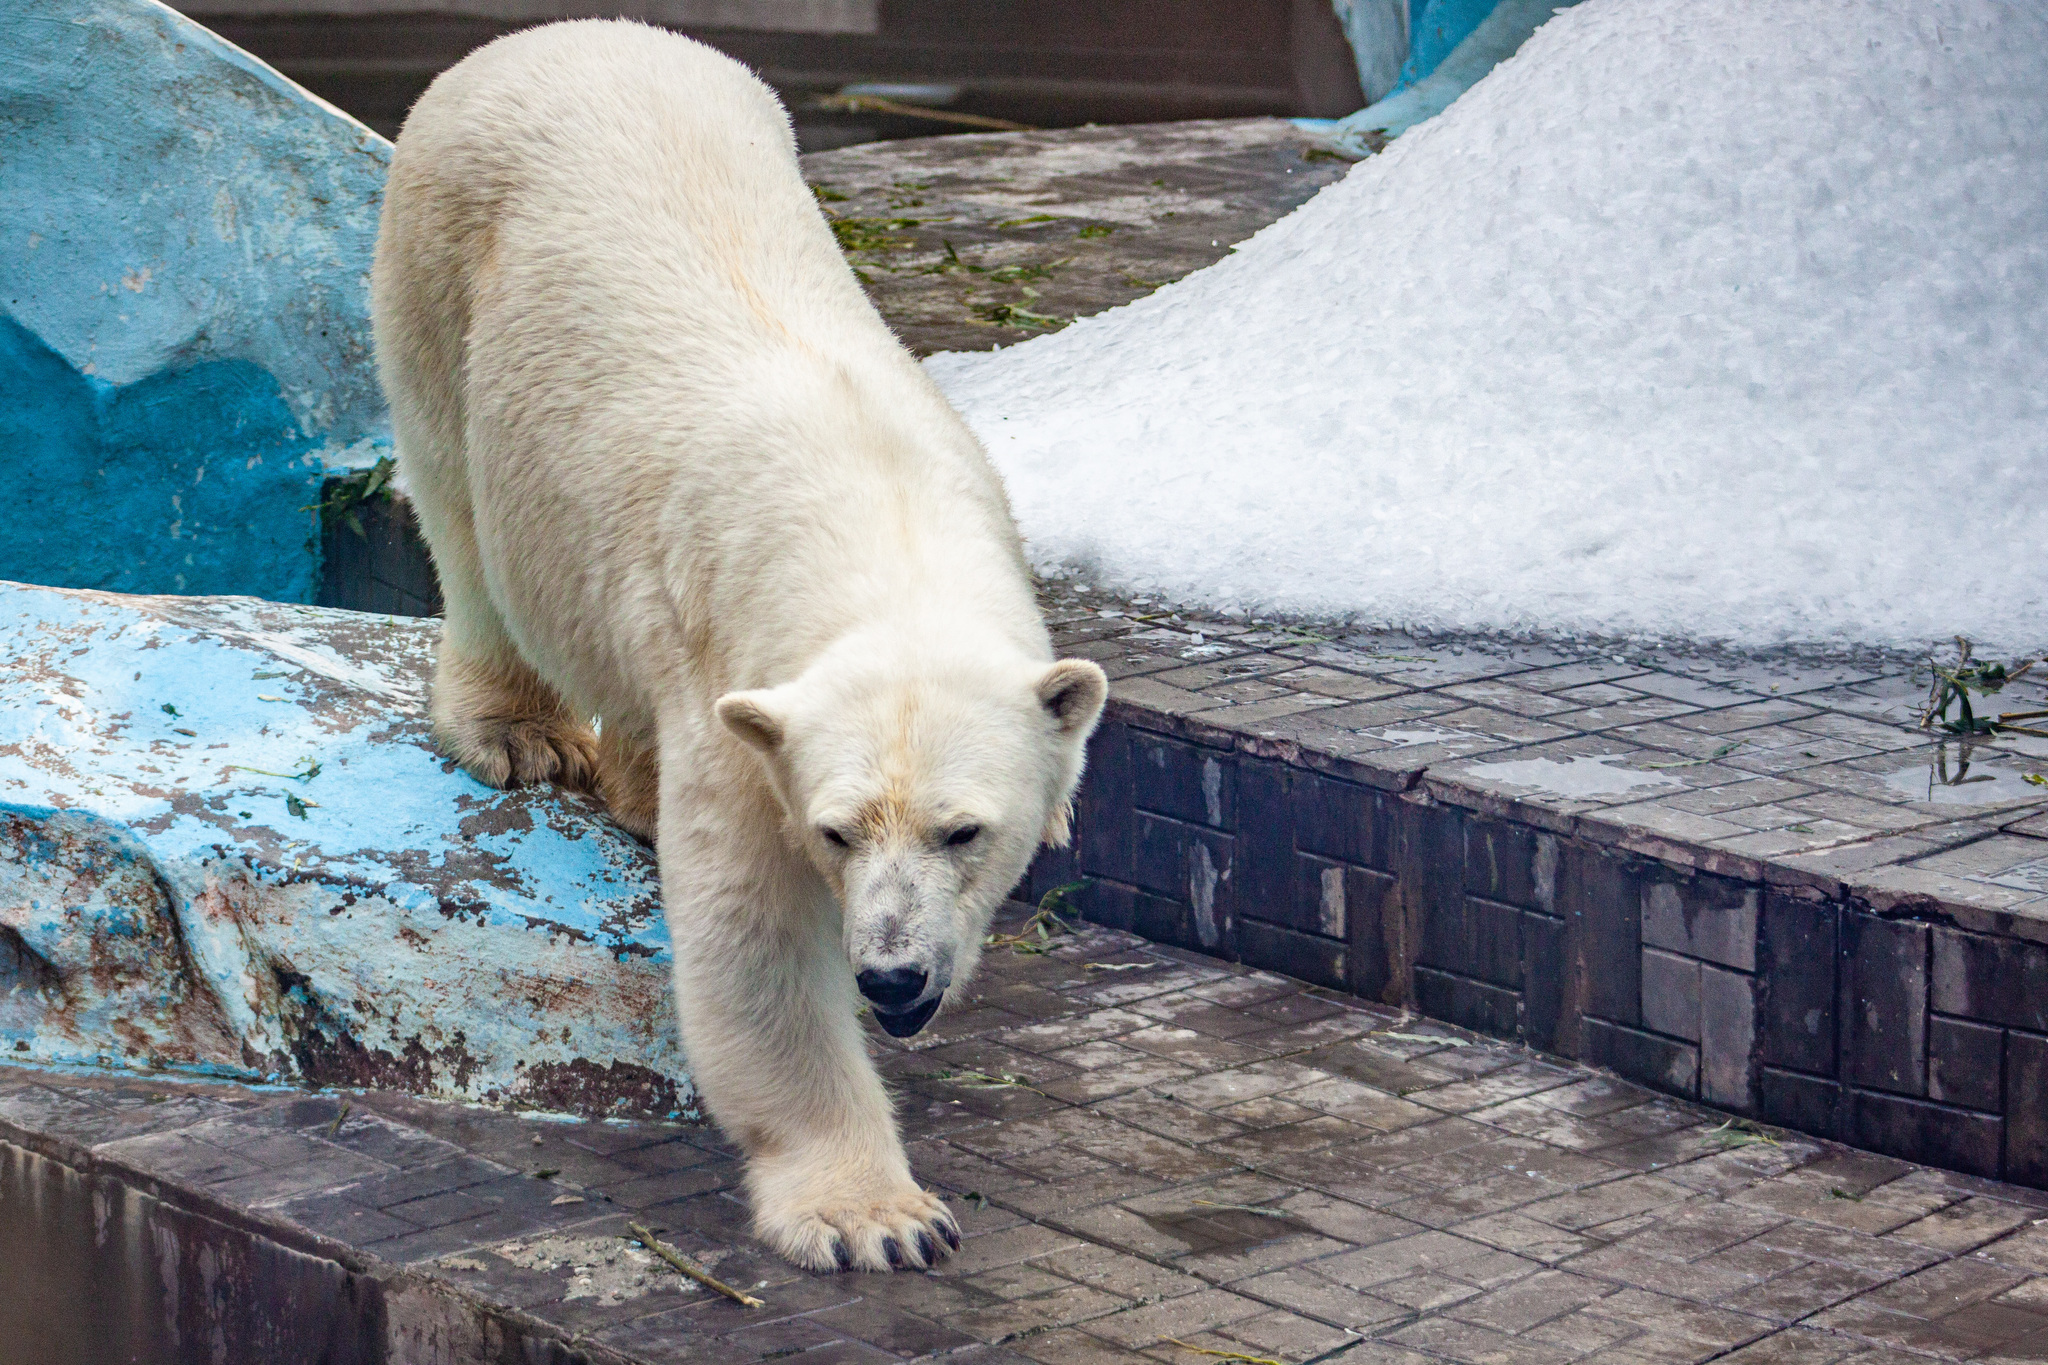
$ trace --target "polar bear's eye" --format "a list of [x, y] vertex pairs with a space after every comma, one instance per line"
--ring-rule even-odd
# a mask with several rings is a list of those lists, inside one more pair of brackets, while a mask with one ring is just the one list
[[963, 846], [972, 842], [981, 834], [981, 827], [971, 825], [959, 828], [949, 834], [946, 839], [946, 845], [955, 847]]
[[826, 841], [839, 848], [849, 848], [849, 841], [839, 830], [829, 827], [822, 827], [821, 832]]

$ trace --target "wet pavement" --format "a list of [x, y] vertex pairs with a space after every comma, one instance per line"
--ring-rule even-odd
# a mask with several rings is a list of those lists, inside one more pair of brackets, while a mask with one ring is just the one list
[[[947, 1197], [968, 1235], [960, 1254], [932, 1273], [814, 1276], [795, 1271], [748, 1238], [736, 1156], [710, 1125], [581, 1121], [497, 1112], [392, 1093], [296, 1093], [11, 1069], [0, 1071], [0, 1122], [91, 1148], [90, 1162], [218, 1204], [288, 1240], [300, 1229], [491, 1306], [595, 1362], [1042, 1362], [1336, 1361], [1357, 1365], [1690, 1365], [1727, 1356], [1748, 1363], [2048, 1360], [2048, 1195], [1878, 1157], [1741, 1121], [1504, 1043], [1092, 926], [1042, 939], [1019, 904], [997, 929], [1022, 941], [992, 950], [972, 995], [906, 1046], [873, 1033], [874, 1052], [895, 1089], [915, 1175]], [[623, 1236], [636, 1221], [766, 1305], [747, 1310], [686, 1282]]]

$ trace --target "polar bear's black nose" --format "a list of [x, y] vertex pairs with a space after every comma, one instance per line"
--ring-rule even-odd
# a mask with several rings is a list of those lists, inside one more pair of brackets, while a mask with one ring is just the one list
[[882, 971], [870, 969], [860, 971], [856, 978], [859, 991], [877, 1008], [890, 1011], [903, 1011], [923, 994], [928, 981], [928, 973], [912, 966]]

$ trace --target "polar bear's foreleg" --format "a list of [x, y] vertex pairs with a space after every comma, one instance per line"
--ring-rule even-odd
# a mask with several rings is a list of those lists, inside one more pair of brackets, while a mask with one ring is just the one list
[[431, 698], [431, 718], [436, 737], [445, 752], [474, 777], [495, 788], [550, 782], [581, 789], [591, 786], [597, 769], [597, 738], [585, 720], [573, 714], [560, 697], [519, 655], [484, 587], [470, 529], [460, 517], [434, 518], [423, 504], [422, 522], [433, 550], [444, 601], [444, 622]]
[[854, 986], [827, 896], [780, 855], [769, 858], [783, 885], [762, 885], [745, 872], [762, 866], [759, 849], [733, 848], [742, 838], [706, 838], [702, 829], [683, 831], [679, 811], [664, 821], [661, 853], [676, 965], [677, 1003], [694, 1080], [722, 1128], [744, 1150], [756, 1233], [787, 1259], [815, 1271], [929, 1266], [960, 1244], [957, 1223], [942, 1202], [913, 1181], [888, 1098], [868, 1056]]

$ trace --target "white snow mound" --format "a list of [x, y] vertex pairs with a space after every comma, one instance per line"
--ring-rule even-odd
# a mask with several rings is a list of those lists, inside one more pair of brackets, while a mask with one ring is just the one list
[[1082, 566], [1106, 585], [1198, 604], [1419, 628], [1915, 647], [1956, 633], [2024, 649], [2048, 637], [2048, 7], [2020, 0], [1591, 0], [1559, 15], [1465, 97], [1216, 265], [1133, 304], [996, 354], [935, 356], [928, 367], [991, 449], [1040, 568]]

